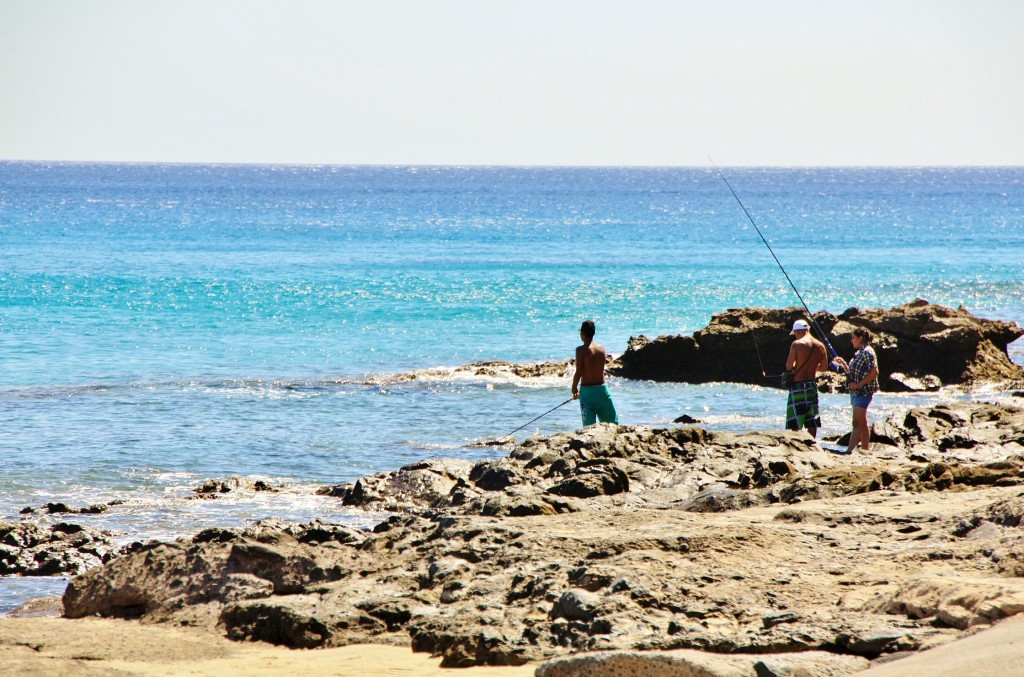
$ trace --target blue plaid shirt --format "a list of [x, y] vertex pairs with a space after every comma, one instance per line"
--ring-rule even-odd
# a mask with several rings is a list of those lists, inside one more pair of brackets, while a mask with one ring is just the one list
[[[870, 345], [866, 345], [857, 352], [849, 363], [849, 370], [846, 383], [862, 382], [871, 370], [877, 367], [877, 359], [873, 350]], [[878, 391], [879, 387], [877, 375], [872, 381], [866, 384], [861, 388], [850, 393], [859, 396], [868, 396]]]

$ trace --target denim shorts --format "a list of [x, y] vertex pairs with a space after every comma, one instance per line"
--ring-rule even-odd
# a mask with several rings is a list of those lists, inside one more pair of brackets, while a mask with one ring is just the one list
[[859, 396], [857, 395], [851, 394], [851, 402], [853, 407], [861, 408], [866, 410], [872, 400], [872, 395]]

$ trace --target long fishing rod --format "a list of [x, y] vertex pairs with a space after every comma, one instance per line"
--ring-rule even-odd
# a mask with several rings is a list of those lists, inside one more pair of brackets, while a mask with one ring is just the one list
[[514, 433], [526, 427], [534, 422], [573, 401], [574, 397], [569, 399], [552, 408], [523, 425], [507, 434], [496, 439], [499, 441], [511, 437]]
[[821, 336], [833, 359], [838, 356], [836, 352], [832, 347], [828, 340], [827, 336], [815, 320], [813, 315], [800, 293], [768, 242], [733, 188], [720, 169], [714, 162], [709, 155], [708, 158], [720, 177], [726, 185], [771, 254], [780, 269], [783, 273], [794, 292], [806, 311], [811, 322]]

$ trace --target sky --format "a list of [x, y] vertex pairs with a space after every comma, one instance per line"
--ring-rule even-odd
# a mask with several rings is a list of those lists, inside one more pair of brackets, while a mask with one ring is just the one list
[[0, 160], [424, 165], [707, 166], [709, 156], [721, 166], [839, 166], [1024, 165], [1024, 2], [1015, 0], [279, 0], [0, 0]]

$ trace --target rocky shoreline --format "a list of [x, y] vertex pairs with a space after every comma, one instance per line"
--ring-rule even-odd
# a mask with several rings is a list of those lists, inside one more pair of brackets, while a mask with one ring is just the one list
[[1024, 610], [1024, 538], [1024, 407], [964, 402], [917, 409], [875, 425], [876, 442], [870, 453], [845, 456], [828, 453], [802, 432], [722, 433], [691, 427], [606, 426], [527, 440], [502, 459], [474, 462], [431, 460], [323, 490], [347, 505], [398, 513], [368, 532], [328, 523], [292, 524], [269, 520], [245, 530], [211, 529], [175, 542], [139, 544], [71, 581], [63, 601], [66, 617], [102, 616], [201, 628], [235, 639], [309, 648], [368, 643], [401, 645], [442, 657], [442, 666], [518, 665], [559, 659], [537, 674], [615, 674], [573, 664], [566, 656], [597, 651], [645, 660], [682, 650], [700, 653], [702, 661], [737, 660], [766, 665], [802, 666], [816, 674], [852, 674], [875, 661], [941, 645]]

